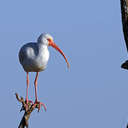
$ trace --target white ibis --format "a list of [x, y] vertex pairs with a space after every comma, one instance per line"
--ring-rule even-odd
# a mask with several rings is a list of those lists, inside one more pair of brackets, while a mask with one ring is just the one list
[[42, 34], [38, 37], [37, 42], [31, 42], [26, 44], [22, 46], [19, 52], [19, 59], [20, 63], [23, 67], [23, 68], [27, 74], [27, 84], [26, 97], [26, 101], [27, 105], [29, 101], [28, 99], [28, 95], [29, 81], [29, 72], [36, 72], [36, 75], [34, 83], [35, 87], [35, 103], [33, 104], [39, 104], [40, 106], [43, 105], [43, 106], [46, 111], [46, 107], [45, 104], [42, 103], [38, 101], [37, 94], [37, 81], [39, 73], [40, 72], [46, 69], [49, 58], [49, 55], [48, 46], [51, 46], [61, 53], [65, 60], [67, 64], [67, 65], [69, 69], [69, 64], [66, 57], [65, 56], [61, 49], [55, 44], [51, 35], [49, 34]]

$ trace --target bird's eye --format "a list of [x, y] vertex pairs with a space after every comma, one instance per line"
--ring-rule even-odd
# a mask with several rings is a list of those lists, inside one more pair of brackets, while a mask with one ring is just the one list
[[50, 42], [52, 41], [50, 38], [46, 39]]

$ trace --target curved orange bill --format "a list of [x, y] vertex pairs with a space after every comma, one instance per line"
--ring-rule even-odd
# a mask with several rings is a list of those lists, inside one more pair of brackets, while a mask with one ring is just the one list
[[49, 40], [49, 46], [51, 46], [61, 53], [61, 54], [64, 58], [67, 64], [68, 69], [70, 66], [67, 59], [64, 54], [62, 50], [51, 40]]

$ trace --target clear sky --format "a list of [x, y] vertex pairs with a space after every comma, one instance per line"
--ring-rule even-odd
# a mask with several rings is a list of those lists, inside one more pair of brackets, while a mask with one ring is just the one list
[[[21, 106], [16, 99], [14, 93], [16, 92], [25, 97], [26, 91], [26, 75], [18, 61], [18, 53], [21, 46], [30, 41], [35, 41], [40, 34], [44, 32], [48, 32], [53, 36], [56, 43], [64, 52], [69, 60], [71, 66], [70, 70], [67, 69], [66, 64], [62, 56], [52, 48], [49, 48], [51, 54], [47, 69], [39, 74], [38, 87], [38, 94], [39, 100], [47, 104], [47, 112], [42, 111], [38, 113], [34, 111], [29, 121], [30, 127], [33, 128], [37, 127], [52, 128], [120, 128], [124, 128], [128, 120], [128, 71], [121, 69], [120, 66], [128, 57], [123, 37], [120, 10], [120, 1], [114, 0], [99, 0], [95, 1], [87, 0], [62, 0], [64, 1], [56, 0], [20, 0], [22, 1], [14, 0], [4, 0], [0, 2], [0, 70], [1, 74], [0, 76], [1, 80], [0, 93], [0, 100], [1, 104], [0, 109], [0, 126], [4, 128], [10, 127], [15, 128], [19, 125], [23, 112], [19, 113], [20, 108]], [[29, 98], [34, 101], [34, 85], [33, 83], [35, 74], [31, 72], [30, 78]]]

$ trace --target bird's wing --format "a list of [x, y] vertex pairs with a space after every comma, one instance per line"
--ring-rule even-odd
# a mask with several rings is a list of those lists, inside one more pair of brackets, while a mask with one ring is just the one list
[[22, 47], [19, 52], [19, 60], [22, 65], [24, 60], [25, 54], [23, 47]]
[[121, 6], [122, 22], [123, 28], [124, 37], [127, 49], [128, 52], [128, 0], [120, 0]]
[[[27, 59], [37, 55], [38, 53], [38, 48], [35, 42], [32, 42], [28, 43], [24, 45], [23, 46], [20, 50], [19, 53], [19, 60], [21, 64], [23, 64], [25, 59], [27, 58]], [[31, 56], [29, 56], [28, 51], [28, 50], [31, 51]], [[30, 52], [29, 51], [29, 53], [30, 53]]]

